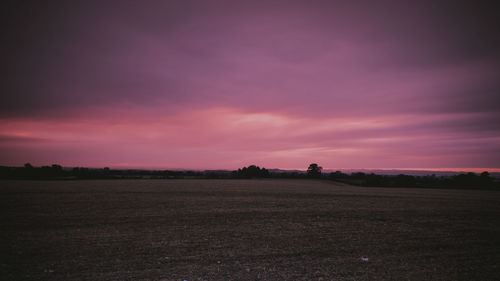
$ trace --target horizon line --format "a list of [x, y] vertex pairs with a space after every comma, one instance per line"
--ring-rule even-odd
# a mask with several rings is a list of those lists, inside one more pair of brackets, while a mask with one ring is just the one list
[[[101, 169], [106, 167], [111, 169], [138, 170], [166, 170], [189, 171], [212, 171], [216, 170], [229, 171], [237, 170], [240, 168], [255, 165], [268, 170], [298, 171], [307, 171], [307, 168], [276, 168], [278, 167], [268, 168], [254, 164], [243, 165], [242, 167], [234, 168], [181, 168], [145, 166], [141, 167], [129, 165], [105, 165], [98, 167], [91, 165], [87, 166], [83, 165], [63, 165], [56, 163], [39, 165], [33, 165], [34, 167], [49, 166], [55, 164], [60, 165], [65, 168], [73, 168], [77, 167], [95, 169]], [[418, 168], [414, 167], [406, 168], [397, 168], [393, 167], [387, 168], [375, 168], [371, 167], [367, 168], [349, 168], [345, 167], [341, 168], [327, 168], [323, 167], [323, 170], [327, 171], [360, 170], [358, 171], [369, 170], [394, 171], [421, 171], [450, 172], [469, 172], [480, 173], [485, 171], [490, 172], [500, 173], [500, 168], [472, 167], [464, 167], [454, 168], [450, 167], [430, 168]], [[19, 166], [13, 165], [0, 165], [0, 166], [13, 167], [23, 167], [24, 164]]]

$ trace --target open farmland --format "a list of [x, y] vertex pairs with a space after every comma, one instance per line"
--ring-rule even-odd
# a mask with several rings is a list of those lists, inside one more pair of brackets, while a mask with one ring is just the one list
[[0, 273], [2, 280], [496, 280], [500, 279], [500, 192], [491, 191], [353, 187], [326, 181], [297, 180], [104, 180], [100, 181], [2, 181], [0, 189], [1, 256]]

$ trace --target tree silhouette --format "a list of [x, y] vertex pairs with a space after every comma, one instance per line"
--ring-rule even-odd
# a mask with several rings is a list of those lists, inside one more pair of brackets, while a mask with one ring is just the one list
[[307, 170], [307, 175], [310, 177], [320, 177], [321, 175], [321, 173], [322, 167], [315, 163], [311, 163], [313, 164], [310, 164]]
[[269, 172], [267, 169], [263, 168], [262, 169], [258, 166], [254, 165], [249, 165], [251, 166], [241, 168], [236, 171], [233, 172], [233, 176], [237, 177], [238, 178], [254, 178], [269, 177]]

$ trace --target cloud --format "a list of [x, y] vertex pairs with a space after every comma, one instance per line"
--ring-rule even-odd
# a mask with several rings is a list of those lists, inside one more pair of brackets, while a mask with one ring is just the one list
[[[10, 138], [23, 127], [36, 138], [50, 138], [53, 142], [52, 153], [60, 155], [59, 148], [66, 147], [72, 157], [98, 163], [107, 148], [112, 152], [109, 157], [121, 163], [132, 163], [136, 160], [144, 165], [163, 165], [162, 157], [176, 159], [186, 167], [205, 166], [205, 160], [181, 162], [183, 154], [226, 159], [219, 166], [233, 166], [252, 159], [264, 159], [277, 166], [287, 163], [272, 160], [288, 153], [298, 167], [306, 156], [320, 158], [332, 165], [340, 165], [341, 159], [346, 165], [375, 166], [385, 154], [385, 166], [400, 166], [410, 160], [423, 166], [433, 164], [432, 155], [407, 158], [410, 147], [425, 155], [425, 151], [459, 151], [462, 144], [470, 153], [466, 156], [458, 156], [440, 165], [466, 165], [468, 158], [475, 164], [498, 165], [494, 156], [467, 148], [476, 142], [492, 151], [498, 151], [492, 140], [499, 136], [500, 112], [495, 105], [499, 103], [500, 42], [495, 11], [487, 0], [472, 4], [464, 1], [358, 1], [354, 2], [328, 1], [153, 1], [139, 4], [135, 1], [105, 2], [55, 2], [41, 4], [35, 1], [8, 4], [4, 18], [8, 26], [2, 50], [0, 117], [6, 123], [1, 127]], [[156, 147], [158, 156], [141, 145]], [[135, 147], [129, 153], [130, 159], [122, 153], [129, 147]], [[100, 151], [90, 159], [88, 151]], [[2, 144], [2, 153], [7, 153], [7, 144]], [[344, 155], [337, 161], [330, 161], [339, 155]], [[10, 151], [8, 159], [16, 159]]]
[[[174, 114], [167, 114], [147, 108], [140, 110], [118, 110], [101, 115], [98, 111], [89, 118], [74, 118], [38, 120], [26, 119], [15, 119], [1, 120], [0, 133], [6, 139], [26, 138], [29, 142], [8, 141], [2, 144], [2, 152], [7, 155], [23, 154], [28, 150], [44, 156], [39, 159], [29, 160], [36, 164], [44, 161], [47, 157], [66, 165], [126, 166], [164, 168], [235, 168], [252, 162], [268, 167], [299, 168], [314, 160], [329, 168], [346, 167], [445, 167], [486, 166], [482, 164], [497, 166], [500, 153], [498, 147], [499, 135], [494, 132], [472, 130], [473, 135], [467, 130], [450, 129], [450, 125], [484, 116], [443, 114], [428, 115], [424, 118], [416, 114], [381, 115], [377, 118], [369, 117], [316, 118], [279, 114], [272, 112], [247, 112], [232, 108], [214, 108], [192, 111], [181, 111]], [[19, 159], [6, 157], [4, 161], [16, 164]]]

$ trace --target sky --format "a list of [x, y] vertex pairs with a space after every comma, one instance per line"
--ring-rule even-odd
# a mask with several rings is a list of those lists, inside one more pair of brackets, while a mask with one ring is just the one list
[[2, 7], [1, 81], [0, 112], [0, 165], [46, 165], [57, 163], [66, 166], [165, 169], [234, 169], [252, 164], [267, 168], [304, 169], [312, 162], [329, 169], [356, 168], [444, 169], [475, 168], [500, 169], [500, 21], [493, 1], [139, 1], [10, 1]]

